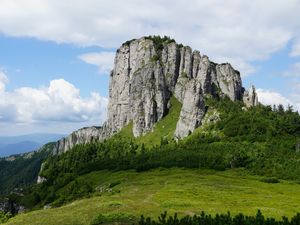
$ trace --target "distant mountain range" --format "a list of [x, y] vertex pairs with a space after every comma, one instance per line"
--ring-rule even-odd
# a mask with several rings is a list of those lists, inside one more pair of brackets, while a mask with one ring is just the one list
[[23, 153], [35, 150], [39, 148], [43, 145], [49, 142], [56, 141], [60, 139], [66, 135], [60, 134], [44, 133], [38, 134], [34, 134], [23, 135], [17, 136], [0, 136], [0, 157], [3, 157], [11, 155]]

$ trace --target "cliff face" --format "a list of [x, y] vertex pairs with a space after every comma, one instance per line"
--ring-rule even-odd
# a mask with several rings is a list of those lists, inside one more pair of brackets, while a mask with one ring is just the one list
[[249, 91], [245, 90], [243, 96], [243, 101], [246, 106], [247, 107], [256, 106], [258, 103], [258, 96], [256, 92], [255, 87], [252, 85], [250, 89], [248, 90]]
[[146, 37], [130, 41], [125, 43], [117, 50], [114, 63], [114, 67], [110, 75], [108, 115], [108, 120], [104, 123], [103, 127], [98, 127], [84, 128], [74, 132], [69, 136], [59, 141], [56, 146], [55, 153], [63, 152], [71, 148], [76, 144], [89, 142], [93, 140], [102, 140], [111, 136], [119, 131], [130, 122], [133, 121], [133, 133], [136, 137], [151, 131], [156, 122], [162, 119], [168, 112], [170, 105], [170, 99], [173, 95], [182, 103], [182, 107], [180, 115], [174, 135], [175, 138], [180, 139], [188, 135], [201, 125], [201, 122], [205, 114], [205, 97], [209, 96], [216, 97], [222, 97], [227, 96], [233, 101], [240, 100], [244, 100], [247, 107], [249, 107], [257, 104], [257, 96], [254, 88], [248, 92], [243, 89], [239, 72], [233, 69], [231, 65], [227, 63], [223, 64], [218, 64], [211, 62], [207, 56], [201, 56], [199, 51], [193, 51], [190, 47], [179, 45], [172, 40], [164, 39], [158, 39]]
[[102, 127], [88, 127], [80, 129], [76, 131], [75, 131], [68, 136], [58, 141], [55, 146], [53, 152], [53, 154], [58, 154], [66, 151], [72, 148], [76, 145], [79, 144], [83, 144], [91, 142], [95, 140], [99, 140], [99, 141], [103, 140], [108, 137], [109, 137], [109, 133], [107, 128], [104, 126]]
[[125, 44], [117, 51], [114, 68], [111, 74], [111, 79], [109, 93], [108, 119], [107, 123], [113, 133], [116, 132], [133, 120], [133, 132], [136, 137], [151, 130], [153, 124], [162, 118], [166, 114], [167, 106], [170, 95], [164, 74], [163, 68], [158, 61], [155, 60], [158, 54], [152, 41], [148, 39], [133, 40], [130, 44]]

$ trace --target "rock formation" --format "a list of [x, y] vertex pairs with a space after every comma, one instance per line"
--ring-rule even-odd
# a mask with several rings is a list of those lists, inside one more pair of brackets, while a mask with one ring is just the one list
[[258, 97], [254, 86], [252, 85], [248, 91], [246, 90], [244, 91], [243, 96], [243, 101], [246, 106], [247, 107], [256, 106], [258, 103]]
[[196, 80], [197, 79], [191, 79], [185, 86], [186, 88], [182, 104], [182, 108], [180, 114], [179, 120], [178, 120], [175, 132], [175, 138], [178, 139], [188, 136], [191, 133], [199, 126], [201, 125], [201, 121], [205, 113], [205, 105], [202, 92], [201, 83]]
[[57, 142], [54, 149], [53, 154], [58, 154], [66, 151], [78, 144], [83, 144], [91, 142], [95, 140], [99, 140], [99, 141], [103, 140], [108, 137], [109, 137], [108, 130], [105, 126], [101, 127], [90, 127], [82, 128], [72, 133], [67, 137], [62, 139]]
[[69, 136], [57, 142], [54, 153], [59, 153], [64, 152], [76, 145], [82, 143], [87, 143], [93, 140], [102, 140], [111, 136], [119, 131], [125, 126], [132, 121], [133, 123], [133, 133], [135, 137], [139, 136], [151, 131], [156, 122], [162, 119], [168, 112], [170, 104], [170, 97], [175, 96], [182, 104], [182, 108], [175, 132], [174, 137], [178, 139], [184, 138], [200, 126], [205, 113], [205, 97], [223, 97], [228, 96], [232, 101], [243, 100], [248, 108], [257, 104], [257, 96], [254, 88], [248, 92], [243, 89], [239, 71], [238, 73], [229, 63], [219, 64], [210, 61], [207, 56], [201, 56], [199, 51], [193, 51], [190, 47], [180, 45], [168, 38], [144, 37], [139, 39], [126, 42], [117, 50], [114, 62], [114, 66], [110, 75], [109, 94], [108, 119], [102, 127], [97, 127], [83, 128], [74, 132]]
[[26, 211], [25, 207], [17, 203], [16, 202], [16, 201], [12, 199], [7, 197], [4, 197], [0, 199], [0, 212], [5, 213], [9, 213], [13, 215], [20, 213], [24, 213]]

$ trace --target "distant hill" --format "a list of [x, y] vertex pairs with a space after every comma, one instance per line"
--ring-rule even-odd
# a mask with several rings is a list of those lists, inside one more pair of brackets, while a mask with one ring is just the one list
[[38, 149], [41, 145], [40, 143], [29, 141], [22, 141], [22, 142], [11, 144], [4, 144], [1, 146], [0, 147], [0, 155], [1, 157], [5, 156], [18, 154], [27, 152]]
[[36, 150], [45, 144], [49, 142], [51, 142], [56, 141], [60, 139], [65, 135], [61, 134], [43, 133], [40, 134], [36, 133], [34, 134], [23, 135], [17, 136], [4, 136], [0, 137], [0, 157], [3, 157], [27, 152], [31, 151]]
[[[16, 188], [18, 188], [35, 183], [42, 163], [47, 157], [49, 152], [53, 148], [54, 142], [46, 144], [37, 151], [32, 152], [28, 153], [20, 154], [9, 157], [4, 158], [0, 158], [0, 195], [9, 193]], [[0, 204], [1, 206], [1, 199]]]

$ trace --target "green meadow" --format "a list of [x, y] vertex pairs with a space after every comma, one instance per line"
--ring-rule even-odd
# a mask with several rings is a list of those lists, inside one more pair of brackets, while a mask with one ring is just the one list
[[89, 225], [94, 218], [100, 214], [107, 216], [112, 216], [121, 215], [118, 217], [139, 218], [142, 214], [155, 218], [163, 212], [166, 211], [170, 214], [177, 212], [180, 216], [198, 214], [204, 211], [211, 214], [231, 212], [232, 215], [242, 213], [248, 215], [255, 215], [259, 208], [265, 216], [278, 218], [279, 219], [283, 216], [291, 217], [300, 211], [300, 184], [295, 182], [282, 180], [278, 183], [266, 183], [262, 181], [263, 177], [250, 175], [245, 169], [236, 169], [223, 171], [219, 171], [199, 169], [184, 169], [180, 168], [164, 169], [159, 168], [148, 172], [123, 171], [115, 172], [106, 170], [93, 172], [76, 178], [78, 180], [84, 180], [90, 182], [96, 191], [87, 198], [75, 201], [69, 204], [56, 208], [38, 210], [19, 215], [9, 220], [6, 225]]

